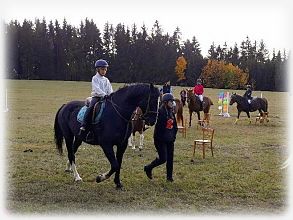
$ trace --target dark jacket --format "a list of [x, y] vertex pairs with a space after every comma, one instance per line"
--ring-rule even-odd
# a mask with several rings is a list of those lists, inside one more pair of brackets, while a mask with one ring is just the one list
[[244, 97], [249, 98], [247, 99], [252, 99], [252, 90], [249, 88], [248, 88], [243, 96]]
[[162, 93], [164, 94], [167, 93], [171, 93], [171, 86], [169, 85], [164, 85], [162, 89]]
[[157, 122], [155, 126], [154, 133], [154, 141], [157, 142], [157, 141], [164, 142], [173, 142], [175, 141], [178, 128], [177, 129], [177, 124], [175, 116], [171, 109], [168, 109], [163, 105], [159, 108], [158, 113], [158, 117]]

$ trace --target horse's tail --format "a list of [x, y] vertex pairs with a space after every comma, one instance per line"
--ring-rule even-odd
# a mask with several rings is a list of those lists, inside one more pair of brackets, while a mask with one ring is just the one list
[[58, 122], [58, 116], [60, 111], [63, 107], [66, 104], [63, 104], [57, 112], [55, 117], [54, 128], [54, 136], [56, 147], [59, 153], [61, 154], [63, 153], [63, 149], [62, 147], [63, 143], [63, 139], [64, 137], [62, 131]]

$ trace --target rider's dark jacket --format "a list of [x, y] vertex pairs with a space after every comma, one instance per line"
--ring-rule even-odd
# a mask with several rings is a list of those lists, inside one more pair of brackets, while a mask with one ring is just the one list
[[249, 99], [252, 99], [252, 89], [248, 88], [244, 94], [243, 97], [245, 97]]

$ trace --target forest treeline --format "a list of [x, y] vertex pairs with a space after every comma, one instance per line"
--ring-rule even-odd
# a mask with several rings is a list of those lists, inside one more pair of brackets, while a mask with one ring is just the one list
[[[206, 67], [212, 61], [234, 66], [235, 68], [225, 68], [231, 71], [236, 68], [248, 74], [247, 83], [252, 83], [255, 90], [287, 91], [286, 83], [287, 79], [286, 66], [288, 62], [288, 51], [274, 50], [270, 53], [262, 40], [258, 42], [250, 40], [248, 36], [238, 46], [237, 42], [231, 46], [226, 44], [220, 45], [211, 44], [206, 57], [202, 55], [201, 47], [195, 36], [191, 39], [182, 40], [179, 26], [171, 33], [164, 33], [162, 27], [157, 20], [149, 30], [145, 25], [138, 27], [134, 24], [130, 27], [120, 23], [115, 26], [108, 22], [103, 25], [103, 30], [99, 29], [93, 20], [86, 19], [77, 27], [67, 23], [66, 18], [61, 24], [57, 20], [48, 22], [44, 19], [35, 19], [35, 21], [25, 20], [21, 23], [15, 19], [5, 24], [5, 36], [7, 45], [6, 66], [7, 78], [14, 79], [26, 79], [90, 81], [94, 73], [94, 64], [97, 59], [102, 58], [108, 61], [110, 65], [107, 77], [113, 82], [152, 82], [160, 84], [170, 80], [173, 85], [193, 86], [199, 77], [204, 79], [203, 70], [205, 70], [205, 75], [211, 76]], [[184, 77], [179, 78], [175, 71], [179, 56], [186, 60], [186, 66], [183, 73]], [[219, 88], [230, 83], [216, 84], [209, 84], [210, 87]], [[229, 80], [229, 76], [222, 79]], [[226, 74], [231, 75], [230, 71]]]

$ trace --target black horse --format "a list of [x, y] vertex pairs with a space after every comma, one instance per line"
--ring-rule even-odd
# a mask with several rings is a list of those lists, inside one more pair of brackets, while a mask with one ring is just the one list
[[246, 112], [250, 122], [251, 124], [250, 116], [250, 112], [253, 112], [258, 110], [261, 116], [263, 116], [265, 112], [267, 115], [268, 107], [268, 103], [267, 99], [263, 98], [256, 98], [252, 99], [250, 105], [247, 98], [242, 96], [235, 93], [233, 93], [230, 98], [230, 105], [232, 105], [236, 102], [237, 103], [238, 115], [236, 120], [235, 121], [236, 124], [239, 119], [240, 114], [242, 111]]
[[[99, 123], [100, 129], [97, 124], [92, 124], [92, 131], [96, 138], [98, 135], [98, 140], [90, 143], [85, 140], [81, 140], [78, 135], [81, 124], [77, 119], [77, 115], [79, 111], [84, 105], [84, 101], [73, 101], [66, 104], [61, 107], [56, 114], [54, 127], [55, 133], [55, 144], [61, 155], [63, 151], [62, 147], [63, 139], [65, 139], [68, 154], [67, 171], [73, 171], [75, 181], [82, 181], [76, 169], [75, 154], [83, 141], [93, 145], [100, 145], [102, 148], [104, 153], [111, 165], [111, 169], [107, 172], [96, 177], [96, 182], [100, 182], [106, 180], [115, 172], [114, 184], [115, 182], [117, 188], [123, 188], [120, 179], [120, 172], [123, 155], [127, 147], [127, 141], [131, 133], [131, 116], [138, 105], [141, 108], [143, 113], [143, 118], [147, 124], [152, 126], [156, 123], [157, 117], [158, 106], [159, 90], [151, 84], [133, 84], [124, 87], [113, 93], [105, 100], [105, 107]], [[114, 144], [118, 147], [115, 155], [113, 148]]]

